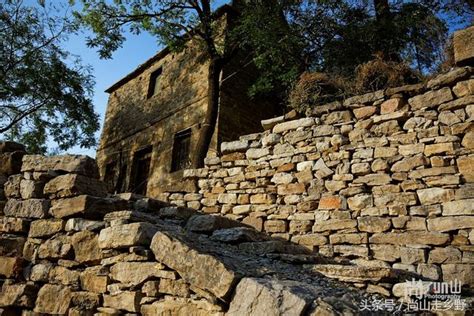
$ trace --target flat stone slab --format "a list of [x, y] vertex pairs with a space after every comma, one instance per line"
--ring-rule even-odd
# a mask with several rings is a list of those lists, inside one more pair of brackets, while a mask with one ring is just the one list
[[99, 173], [98, 168], [95, 160], [85, 155], [71, 155], [53, 156], [47, 157], [39, 155], [25, 155], [23, 158], [23, 163], [21, 169], [22, 172], [46, 172], [71, 173], [78, 174], [93, 178], [99, 178]]

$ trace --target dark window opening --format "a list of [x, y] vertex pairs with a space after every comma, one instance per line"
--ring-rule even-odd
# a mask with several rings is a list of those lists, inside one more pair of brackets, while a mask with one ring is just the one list
[[162, 73], [162, 67], [159, 68], [151, 73], [150, 78], [148, 90], [147, 98], [149, 98], [156, 94], [158, 92], [159, 78]]
[[148, 180], [150, 171], [151, 160], [152, 150], [152, 146], [148, 146], [148, 147], [136, 152], [133, 159], [131, 183], [132, 184], [131, 191], [138, 194], [145, 195], [147, 191]]
[[127, 164], [122, 164], [119, 169], [119, 173], [117, 179], [117, 181], [115, 187], [115, 192], [117, 193], [121, 193], [126, 191], [125, 186], [125, 179], [127, 172]]
[[107, 189], [109, 192], [113, 192], [115, 188], [116, 165], [116, 164], [115, 160], [106, 164], [104, 179], [103, 179], [106, 184], [107, 188]]
[[190, 151], [191, 135], [191, 129], [187, 129], [187, 130], [177, 133], [174, 137], [173, 149], [172, 156], [172, 161], [171, 170], [172, 172], [191, 167]]

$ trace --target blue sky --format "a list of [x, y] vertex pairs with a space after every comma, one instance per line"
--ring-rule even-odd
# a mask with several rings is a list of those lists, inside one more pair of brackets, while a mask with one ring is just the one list
[[[122, 48], [119, 48], [113, 55], [111, 59], [100, 59], [98, 53], [94, 49], [87, 47], [86, 42], [87, 32], [69, 37], [68, 41], [63, 44], [64, 49], [72, 54], [79, 56], [82, 60], [84, 64], [92, 65], [96, 83], [94, 90], [93, 104], [96, 111], [100, 116], [100, 125], [102, 129], [108, 96], [104, 91], [114, 83], [132, 71], [139, 65], [151, 57], [164, 47], [159, 45], [154, 37], [145, 32], [138, 35], [130, 34], [126, 34], [127, 39]], [[84, 154], [95, 158], [95, 148], [87, 149], [76, 147], [67, 151], [67, 153], [76, 154]], [[216, 0], [213, 6], [217, 7], [223, 4], [231, 2], [228, 0]], [[99, 130], [96, 135], [99, 138], [101, 130]]]
[[[98, 53], [93, 49], [87, 47], [85, 34], [71, 36], [68, 41], [64, 43], [64, 49], [73, 54], [80, 56], [84, 64], [92, 65], [93, 69], [93, 73], [95, 77], [95, 84], [93, 102], [95, 110], [100, 116], [100, 125], [102, 129], [108, 97], [108, 93], [103, 92], [114, 83], [132, 71], [139, 65], [154, 55], [154, 54], [162, 48], [157, 44], [156, 39], [147, 33], [142, 33], [139, 35], [127, 34], [127, 40], [122, 47], [113, 54], [112, 59], [100, 59]], [[68, 150], [68, 153], [75, 154], [84, 154], [95, 158], [95, 148], [87, 149], [76, 147]], [[99, 137], [101, 131], [97, 131], [97, 137]]]

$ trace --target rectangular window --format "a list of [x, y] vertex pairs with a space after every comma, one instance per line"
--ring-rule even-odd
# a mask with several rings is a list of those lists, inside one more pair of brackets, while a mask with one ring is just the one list
[[149, 98], [156, 94], [158, 92], [159, 78], [162, 73], [162, 67], [159, 68], [151, 73], [150, 78], [148, 90], [147, 98]]
[[174, 137], [173, 149], [172, 156], [172, 161], [171, 170], [172, 172], [188, 168], [191, 166], [190, 152], [191, 138], [191, 129], [188, 129], [178, 133]]
[[116, 163], [117, 162], [113, 161], [106, 164], [104, 179], [103, 179], [107, 186], [108, 191], [112, 193], [115, 188], [116, 166]]
[[147, 147], [134, 153], [132, 169], [132, 173], [131, 180], [132, 178], [132, 183], [131, 191], [137, 194], [146, 195], [151, 162], [152, 146]]

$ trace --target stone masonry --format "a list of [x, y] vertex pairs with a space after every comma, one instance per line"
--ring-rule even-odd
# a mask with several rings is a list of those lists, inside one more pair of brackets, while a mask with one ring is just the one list
[[474, 68], [467, 66], [453, 69], [423, 84], [411, 85], [379, 91], [316, 107], [303, 118], [297, 118], [294, 113], [262, 122], [265, 132], [242, 136], [238, 140], [221, 144], [222, 157], [207, 159], [205, 168], [185, 171], [185, 177], [196, 180], [199, 189], [193, 193], [165, 193], [160, 198], [176, 205], [191, 207], [210, 214], [220, 214], [251, 226], [276, 238], [289, 241], [330, 257], [350, 260], [354, 265], [391, 268], [415, 274], [419, 278], [440, 281], [458, 280], [471, 289], [474, 285]]
[[377, 282], [398, 282], [407, 278], [391, 269], [376, 267], [359, 267], [346, 262], [337, 262], [310, 252], [307, 248], [273, 238], [246, 225], [223, 216], [203, 214], [189, 208], [169, 205], [160, 201], [128, 193], [113, 196], [107, 195], [105, 183], [98, 180], [98, 169], [94, 160], [86, 156], [63, 156], [45, 157], [25, 154], [23, 146], [13, 143], [0, 143], [3, 178], [8, 178], [2, 186], [4, 193], [0, 216], [0, 315], [206, 315], [347, 315], [358, 314], [359, 303], [370, 298], [371, 294], [333, 279], [339, 279], [355, 284], [369, 284], [378, 292]]

